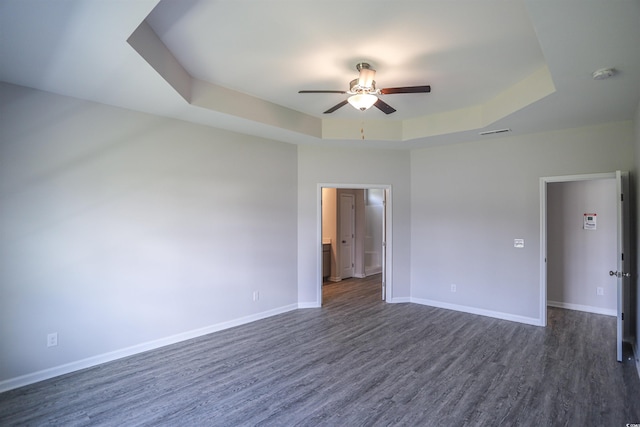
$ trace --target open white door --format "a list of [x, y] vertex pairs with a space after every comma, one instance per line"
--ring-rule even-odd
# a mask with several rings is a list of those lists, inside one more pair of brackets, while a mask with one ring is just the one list
[[386, 272], [387, 250], [387, 235], [386, 228], [387, 206], [387, 190], [383, 190], [383, 203], [382, 226], [382, 246], [381, 250], [382, 278], [381, 296], [383, 301], [387, 300], [386, 299]]
[[624, 335], [625, 284], [629, 279], [630, 273], [628, 270], [630, 264], [629, 260], [628, 241], [626, 233], [628, 222], [628, 172], [616, 171], [617, 189], [617, 270], [608, 272], [612, 276], [616, 276], [617, 286], [617, 361], [622, 362], [622, 347]]

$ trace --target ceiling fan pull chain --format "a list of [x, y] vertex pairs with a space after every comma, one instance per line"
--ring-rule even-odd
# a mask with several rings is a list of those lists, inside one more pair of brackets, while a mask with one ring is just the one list
[[362, 140], [366, 139], [365, 138], [364, 131], [364, 119], [361, 124], [361, 129], [360, 129]]

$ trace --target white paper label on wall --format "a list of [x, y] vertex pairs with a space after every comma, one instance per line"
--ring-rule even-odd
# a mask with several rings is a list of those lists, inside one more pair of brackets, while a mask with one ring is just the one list
[[586, 230], [596, 230], [597, 226], [596, 220], [597, 218], [597, 214], [595, 213], [585, 213], [583, 217], [584, 218], [583, 227]]
[[524, 248], [525, 245], [524, 240], [525, 239], [514, 239], [514, 247], [517, 248]]

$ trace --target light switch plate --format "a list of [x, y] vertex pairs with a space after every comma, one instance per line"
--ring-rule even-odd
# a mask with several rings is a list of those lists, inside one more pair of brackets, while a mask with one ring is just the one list
[[524, 239], [514, 239], [514, 247], [517, 248], [524, 248], [525, 246], [525, 244]]

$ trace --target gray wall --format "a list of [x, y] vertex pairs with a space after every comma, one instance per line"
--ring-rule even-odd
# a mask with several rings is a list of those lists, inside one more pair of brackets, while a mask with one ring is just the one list
[[[617, 196], [616, 179], [600, 179], [594, 180], [567, 182], [556, 182], [547, 184], [547, 269], [547, 299], [549, 305], [616, 316], [617, 304], [616, 292], [617, 280], [607, 273], [611, 270], [616, 270], [617, 262], [617, 213], [616, 206]], [[583, 229], [583, 217], [585, 213], [596, 213], [596, 230]], [[597, 295], [597, 287], [602, 289], [603, 295]]]
[[[411, 160], [411, 234], [411, 296], [413, 301], [493, 315], [536, 324], [540, 320], [540, 204], [539, 177], [633, 170], [633, 126], [630, 121], [582, 128], [492, 139], [412, 151]], [[514, 238], [525, 238], [525, 249], [514, 249]], [[457, 284], [457, 293], [450, 292], [450, 284]]]
[[[82, 101], [0, 83], [0, 343], [0, 381], [159, 340], [162, 344], [172, 337], [239, 319], [249, 320], [297, 306], [297, 252], [296, 229], [297, 150], [295, 146]], [[47, 348], [45, 336], [53, 331], [59, 334], [59, 346]], [[253, 302], [253, 290], [260, 291], [259, 301]]]

